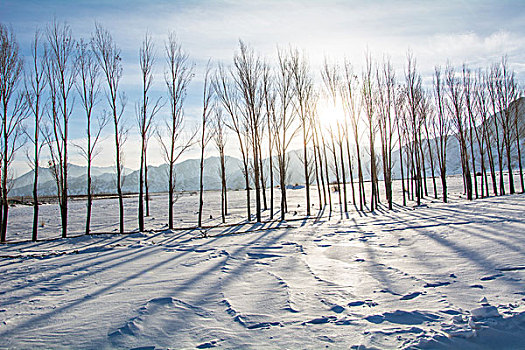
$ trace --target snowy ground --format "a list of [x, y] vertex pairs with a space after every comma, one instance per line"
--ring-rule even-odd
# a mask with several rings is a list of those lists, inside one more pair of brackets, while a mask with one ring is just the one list
[[[95, 199], [93, 209], [91, 224], [91, 231], [97, 233], [114, 233], [119, 231], [118, 198]], [[17, 205], [10, 208], [8, 225], [7, 240], [12, 242], [17, 241], [30, 240], [32, 227], [33, 207], [26, 205]], [[198, 203], [199, 197], [197, 192], [185, 192], [177, 200], [174, 206], [174, 224], [176, 228], [195, 227], [197, 223]], [[40, 226], [38, 235], [39, 239], [49, 239], [61, 237], [61, 224], [59, 208], [57, 203], [40, 204], [39, 219]], [[162, 230], [167, 228], [168, 213], [167, 206], [168, 199], [167, 194], [152, 194], [150, 204], [150, 216], [145, 218], [145, 224], [146, 230]], [[68, 206], [68, 234], [73, 236], [83, 234], [85, 230], [86, 199], [70, 199]], [[228, 191], [229, 214], [227, 218], [227, 224], [237, 224], [246, 220], [246, 203], [245, 190]], [[220, 224], [220, 191], [205, 191], [205, 202], [203, 210], [203, 225], [211, 226]], [[287, 190], [289, 206], [288, 218], [297, 218], [305, 216], [306, 212], [304, 189]], [[136, 195], [124, 197], [125, 217], [125, 228], [127, 232], [138, 231], [137, 208], [138, 199]], [[450, 176], [448, 181], [450, 201], [462, 200], [461, 176]], [[349, 213], [342, 215], [338, 203], [338, 196], [337, 192], [332, 192], [333, 209], [332, 218], [340, 218], [358, 215], [353, 205], [349, 204]], [[317, 186], [312, 186], [311, 193], [312, 213], [317, 214], [319, 207]], [[394, 202], [402, 204], [402, 195], [400, 181], [394, 181]], [[276, 209], [274, 219], [279, 217], [280, 196], [279, 189], [275, 188], [274, 192]], [[422, 202], [428, 203], [433, 201], [432, 181], [428, 179], [428, 189], [430, 196]], [[252, 216], [254, 220], [255, 200], [255, 194], [252, 190]], [[263, 220], [270, 220], [270, 213], [268, 209], [262, 214]], [[348, 183], [347, 194], [348, 203], [351, 203], [351, 188]], [[438, 194], [441, 194], [440, 180], [436, 178]], [[365, 183], [368, 201], [370, 192], [369, 183]], [[328, 206], [322, 215], [329, 215]], [[266, 190], [268, 202], [270, 197], [270, 191]], [[416, 203], [408, 201], [408, 205], [412, 206]], [[385, 190], [380, 182], [380, 191]], [[381, 197], [385, 198], [382, 192]]]
[[[280, 223], [252, 224], [211, 229], [203, 239], [201, 231], [150, 232], [125, 235], [98, 235], [31, 243], [0, 245], [0, 347], [19, 348], [254, 348], [394, 348], [525, 348], [525, 222], [523, 215], [525, 195], [496, 197], [468, 202], [458, 197], [459, 180], [451, 179], [452, 203], [444, 204], [429, 199], [419, 208], [397, 206], [393, 211], [379, 210], [372, 214], [352, 211], [346, 216], [336, 212], [329, 218], [327, 210], [321, 218]], [[303, 190], [290, 191], [291, 203], [302, 203]], [[241, 220], [244, 212], [241, 207], [229, 220]], [[300, 217], [302, 208], [294, 204], [291, 208]], [[190, 215], [189, 205], [181, 205]]]

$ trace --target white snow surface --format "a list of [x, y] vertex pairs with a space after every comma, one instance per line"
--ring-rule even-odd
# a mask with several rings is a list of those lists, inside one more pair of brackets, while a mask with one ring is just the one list
[[[479, 199], [470, 203], [454, 195], [448, 205], [429, 199], [420, 207], [396, 207], [391, 211], [380, 209], [374, 213], [353, 211], [348, 215], [324, 215], [313, 219], [219, 227], [203, 231], [196, 230], [136, 232], [124, 235], [104, 234], [46, 241], [15, 243], [0, 246], [0, 346], [14, 349], [55, 348], [95, 349], [126, 348], [158, 349], [175, 348], [317, 349], [324, 348], [413, 348], [434, 349], [525, 348], [525, 194]], [[290, 202], [300, 203], [305, 190], [291, 190]]]

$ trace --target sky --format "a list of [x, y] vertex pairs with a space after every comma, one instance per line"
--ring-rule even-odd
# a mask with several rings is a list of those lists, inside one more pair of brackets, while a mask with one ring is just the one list
[[[425, 81], [429, 84], [435, 64], [443, 66], [449, 61], [456, 66], [466, 63], [473, 68], [486, 67], [506, 54], [520, 81], [525, 79], [525, 1], [264, 1], [140, 1], [136, 0], [92, 1], [57, 0], [40, 1], [16, 0], [1, 0], [0, 5], [0, 21], [14, 30], [23, 53], [29, 56], [29, 49], [36, 28], [44, 29], [54, 19], [67, 22], [71, 27], [75, 38], [89, 38], [96, 22], [107, 28], [122, 51], [123, 67], [122, 89], [128, 95], [125, 117], [131, 128], [125, 155], [126, 167], [138, 169], [140, 148], [136, 134], [135, 106], [139, 99], [141, 89], [138, 54], [140, 45], [146, 33], [151, 35], [156, 46], [157, 59], [154, 74], [153, 96], [165, 95], [164, 70], [164, 44], [169, 32], [174, 32], [195, 65], [195, 77], [190, 85], [185, 110], [189, 123], [198, 121], [201, 113], [202, 87], [205, 66], [208, 60], [230, 64], [240, 38], [268, 60], [275, 60], [277, 48], [291, 46], [300, 49], [308, 59], [316, 80], [320, 81], [319, 69], [325, 57], [333, 61], [342, 61], [346, 56], [359, 70], [367, 52], [380, 61], [384, 56], [389, 56], [395, 67], [398, 80], [402, 80], [406, 55], [409, 49], [416, 58], [418, 67]], [[106, 128], [100, 154], [95, 162], [99, 165], [113, 165], [114, 159], [110, 128]], [[71, 137], [74, 143], [81, 143], [85, 124], [81, 111], [76, 109], [72, 118]], [[155, 165], [163, 163], [156, 140], [150, 144], [149, 160]], [[28, 169], [27, 160], [20, 153], [14, 165], [18, 176]], [[226, 152], [235, 156], [235, 139], [230, 137]], [[73, 151], [70, 161], [79, 165], [84, 161]], [[186, 158], [198, 158], [197, 149], [187, 152]], [[168, 110], [167, 105], [157, 118], [164, 118]], [[106, 102], [102, 98], [98, 108], [103, 109]], [[216, 154], [211, 144], [208, 155]]]

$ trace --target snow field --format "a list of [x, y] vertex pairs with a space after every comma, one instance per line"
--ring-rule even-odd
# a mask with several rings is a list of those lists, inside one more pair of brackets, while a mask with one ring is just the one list
[[[239, 226], [219, 227], [208, 230], [206, 239], [199, 230], [147, 232], [122, 235], [98, 235], [0, 246], [0, 347], [19, 348], [254, 348], [465, 348], [521, 348], [525, 342], [525, 249], [523, 212], [525, 195], [494, 197], [468, 202], [454, 194], [449, 205], [426, 199], [425, 205], [417, 208], [396, 206], [394, 211], [358, 212], [325, 214], [313, 220], [291, 220], [287, 222], [245, 223]], [[304, 190], [290, 191], [291, 203], [301, 203]], [[461, 185], [451, 178], [452, 193]], [[297, 207], [296, 217], [301, 217], [301, 207]], [[242, 207], [238, 215], [242, 221]]]

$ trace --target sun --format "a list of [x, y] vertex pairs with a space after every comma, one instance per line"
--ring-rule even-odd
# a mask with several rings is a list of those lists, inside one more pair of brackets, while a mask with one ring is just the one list
[[320, 99], [317, 105], [317, 112], [319, 119], [321, 128], [323, 131], [327, 130], [331, 127], [336, 128], [338, 123], [344, 123], [345, 119], [345, 115], [343, 106], [339, 97], [335, 102], [335, 104], [333, 99], [324, 98]]

